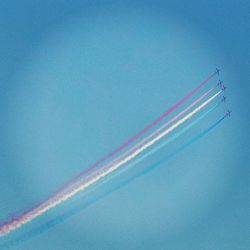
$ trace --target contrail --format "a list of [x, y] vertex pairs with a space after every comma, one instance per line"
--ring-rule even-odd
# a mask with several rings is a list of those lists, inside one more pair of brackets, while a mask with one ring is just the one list
[[104, 178], [104, 180], [88, 192], [84, 194], [88, 194], [93, 191], [101, 185], [113, 179], [117, 176], [128, 170], [130, 168], [139, 163], [151, 155], [164, 147], [171, 142], [175, 140], [179, 137], [198, 123], [203, 119], [211, 112], [218, 108], [221, 103], [222, 102], [219, 102], [197, 118], [192, 122], [188, 125], [183, 128], [178, 132], [177, 132], [172, 136], [168, 139], [163, 142], [159, 145], [153, 148], [148, 152], [130, 163], [120, 170], [121, 171], [116, 172], [108, 178]]
[[[193, 95], [210, 81], [218, 72], [216, 70], [214, 73], [209, 76], [206, 80], [201, 83], [195, 88], [185, 96], [182, 99], [172, 106], [159, 117], [150, 124], [136, 134], [124, 143], [116, 148], [88, 167], [84, 170], [78, 175], [74, 177], [68, 182], [66, 183], [49, 197], [47, 198], [35, 205], [27, 211], [23, 213], [23, 214], [40, 206], [50, 199], [50, 197], [53, 197], [59, 194], [63, 191], [65, 190], [82, 177], [90, 172], [102, 163], [116, 154], [131, 144], [148, 131], [159, 123], [181, 105], [186, 101]], [[0, 227], [1, 229], [1, 224]]]
[[206, 80], [201, 83], [191, 91], [175, 104], [172, 106], [155, 120], [129, 139], [124, 143], [116, 148], [112, 151], [107, 154], [94, 163], [84, 170], [78, 175], [73, 178], [61, 188], [55, 193], [57, 193], [64, 189], [65, 189], [65, 187], [69, 185], [77, 179], [88, 173], [105, 161], [113, 156], [125, 148], [147, 132], [158, 124], [166, 117], [170, 114], [181, 105], [197, 92], [199, 90], [209, 82], [214, 76], [218, 74], [217, 70], [214, 73], [209, 76]]
[[35, 237], [65, 221], [71, 217], [77, 214], [83, 210], [112, 194], [113, 193], [118, 191], [132, 182], [141, 177], [149, 173], [162, 164], [166, 162], [174, 157], [179, 154], [187, 148], [191, 146], [198, 141], [214, 130], [226, 117], [225, 115], [209, 127], [190, 140], [182, 146], [172, 153], [166, 156], [149, 167], [141, 171], [137, 174], [129, 178], [110, 190], [98, 197], [94, 199], [86, 204], [81, 204], [72, 209], [71, 209], [63, 214], [56, 217], [48, 222], [41, 225], [36, 228], [29, 231], [23, 234], [15, 239], [11, 240], [0, 245], [0, 249], [7, 249], [18, 245], [28, 240], [33, 237]]
[[[107, 167], [110, 166], [119, 161], [127, 155], [133, 151], [138, 148], [142, 145], [147, 141], [153, 137], [158, 134], [164, 129], [175, 121], [180, 117], [183, 115], [192, 108], [198, 103], [210, 94], [218, 85], [217, 83], [200, 97], [198, 98], [186, 108], [180, 112], [175, 116], [171, 119], [162, 125], [161, 127], [154, 131], [149, 135], [140, 141], [121, 155], [110, 162], [105, 166], [103, 167]], [[101, 170], [103, 168], [102, 166]]]
[[98, 172], [96, 176], [89, 180], [85, 180], [87, 181], [83, 183], [66, 193], [59, 194], [49, 199], [44, 203], [34, 209], [11, 221], [1, 226], [0, 230], [0, 234], [6, 234], [15, 229], [23, 225], [52, 208], [67, 200], [79, 192], [85, 189], [99, 180], [103, 178], [134, 158], [148, 148], [153, 145], [162, 138], [164, 137], [176, 128], [189, 119], [195, 114], [202, 109], [207, 105], [223, 91], [219, 91], [187, 115], [174, 124], [170, 127], [165, 130], [150, 141], [122, 160], [111, 167], [101, 172]]
[[[109, 164], [100, 169], [86, 177], [87, 179], [88, 180], [84, 180], [90, 182], [96, 178], [102, 178], [102, 174], [105, 174], [105, 177], [108, 173], [112, 172], [119, 167], [124, 164], [131, 160], [148, 148], [164, 137], [183, 123], [189, 119], [195, 114], [202, 109], [207, 105], [223, 91], [219, 91], [211, 97], [187, 115], [170, 127], [168, 128], [153, 139], [147, 143], [145, 144], [140, 148], [136, 150], [131, 154], [123, 159], [119, 162], [110, 167]], [[84, 184], [80, 183], [80, 187]], [[75, 188], [80, 188], [78, 187], [72, 187]], [[92, 175], [97, 175], [98, 176], [94, 176]], [[77, 184], [77, 183], [78, 182], [74, 183]]]
[[112, 179], [126, 171], [130, 168], [144, 160], [146, 158], [158, 151], [164, 147], [171, 142], [175, 140], [198, 123], [203, 119], [211, 112], [218, 108], [221, 103], [222, 102], [219, 102], [211, 108], [201, 115], [188, 125], [183, 128], [178, 132], [177, 132], [172, 136], [160, 144], [153, 148], [151, 150], [140, 157], [138, 158], [134, 161], [127, 165], [118, 172], [116, 172], [108, 179], [104, 179], [105, 180], [101, 183], [106, 183], [106, 180], [108, 181]]

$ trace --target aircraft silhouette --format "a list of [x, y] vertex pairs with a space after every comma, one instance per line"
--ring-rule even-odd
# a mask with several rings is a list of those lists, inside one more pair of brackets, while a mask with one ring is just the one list
[[226, 114], [226, 116], [229, 116], [230, 118], [230, 116], [232, 112], [233, 111], [228, 110]]
[[221, 89], [222, 89], [223, 92], [225, 92], [227, 88], [224, 84]]
[[218, 74], [219, 76], [220, 69], [216, 68], [215, 74]]
[[222, 87], [223, 80], [222, 82], [220, 79], [217, 85], [221, 87]]
[[221, 101], [225, 103], [227, 98], [224, 96], [223, 96], [221, 100]]

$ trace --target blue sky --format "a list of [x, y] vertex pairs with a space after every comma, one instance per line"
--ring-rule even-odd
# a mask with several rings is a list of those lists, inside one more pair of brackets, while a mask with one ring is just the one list
[[[246, 249], [250, 248], [249, 235], [250, 205], [248, 197], [250, 192], [249, 171], [249, 98], [249, 36], [250, 25], [249, 14], [250, 5], [248, 1], [160, 1], [62, 1], [56, 0], [33, 1], [29, 0], [19, 1], [14, 0], [0, 2], [0, 54], [0, 113], [1, 117], [0, 130], [1, 143], [0, 148], [0, 219], [32, 205], [47, 196], [63, 183], [113, 148], [144, 127], [212, 73], [216, 67], [221, 68], [221, 78], [227, 86], [228, 103], [217, 110], [191, 131], [126, 174], [96, 191], [86, 198], [79, 196], [3, 239], [0, 243], [16, 238], [39, 227], [68, 211], [78, 211], [64, 221], [51, 228], [40, 233], [29, 234], [26, 240], [22, 240], [13, 249], [218, 249]], [[152, 164], [177, 148], [217, 120], [224, 114], [228, 107], [233, 110], [232, 117], [205, 138], [152, 172], [88, 207], [77, 210], [116, 186], [125, 178]]]

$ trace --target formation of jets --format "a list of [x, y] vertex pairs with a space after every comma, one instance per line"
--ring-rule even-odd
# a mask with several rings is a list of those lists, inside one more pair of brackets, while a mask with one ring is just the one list
[[[225, 92], [227, 88], [225, 85], [222, 85], [223, 81], [219, 80], [218, 82], [218, 86], [220, 87], [223, 92]], [[227, 110], [226, 115], [226, 116], [230, 117], [232, 112], [231, 110]], [[227, 98], [223, 95], [222, 99], [220, 100], [225, 103]], [[218, 74], [219, 76], [220, 69], [216, 68], [215, 73], [216, 74]]]

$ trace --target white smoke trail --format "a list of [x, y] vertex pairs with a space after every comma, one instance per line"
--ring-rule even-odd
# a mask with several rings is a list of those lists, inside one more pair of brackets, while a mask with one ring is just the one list
[[[163, 124], [162, 126], [155, 130], [150, 134], [123, 153], [119, 156], [102, 167], [98, 169], [98, 171], [101, 169], [107, 168], [114, 164], [118, 162], [123, 158], [125, 157], [133, 151], [135, 150], [145, 143], [158, 134], [162, 131], [167, 127], [173, 123], [179, 118], [186, 113], [198, 103], [207, 97], [218, 85], [217, 84], [211, 88], [201, 96], [180, 112], [175, 116]], [[78, 183], [84, 181], [82, 180], [86, 178], [86, 176], [83, 176], [85, 177], [75, 180], [74, 185], [75, 185]], [[72, 189], [72, 184], [68, 187]], [[93, 175], [89, 173], [88, 177]]]
[[79, 192], [85, 189], [110, 173], [114, 171], [126, 163], [134, 158], [148, 148], [153, 145], [162, 138], [164, 137], [179, 126], [189, 119], [208, 104], [219, 95], [223, 91], [219, 91], [208, 99], [195, 109], [170, 127], [165, 130], [158, 135], [147, 143], [117, 163], [116, 163], [109, 168], [105, 169], [100, 169], [103, 171], [97, 171], [97, 176], [95, 176], [91, 179], [84, 182], [70, 190], [66, 193], [60, 193], [52, 197], [34, 209], [29, 211], [18, 218], [8, 223], [1, 226], [0, 229], [0, 234], [4, 235], [17, 228], [25, 224], [54, 207], [67, 200]]

